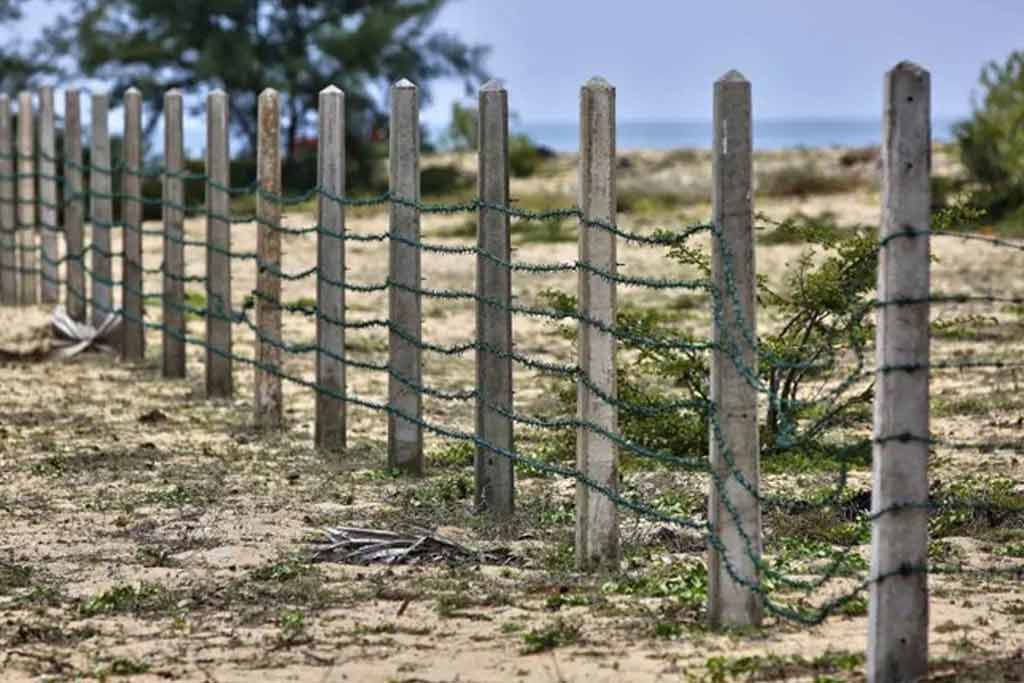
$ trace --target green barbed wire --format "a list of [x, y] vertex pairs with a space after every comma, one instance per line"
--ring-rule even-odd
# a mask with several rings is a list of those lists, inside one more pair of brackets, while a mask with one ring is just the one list
[[[834, 364], [793, 363], [763, 350], [740, 312], [731, 255], [724, 249], [725, 292], [706, 280], [679, 280], [628, 276], [580, 261], [552, 264], [509, 261], [472, 246], [431, 244], [385, 232], [372, 234], [338, 233], [317, 225], [295, 228], [270, 223], [259, 216], [219, 215], [204, 208], [116, 192], [102, 193], [83, 191], [58, 202], [14, 199], [13, 204], [35, 202], [52, 209], [93, 198], [155, 205], [234, 224], [253, 223], [292, 235], [323, 234], [354, 241], [397, 241], [413, 248], [447, 254], [478, 254], [512, 270], [537, 273], [585, 272], [622, 285], [656, 289], [690, 289], [707, 291], [721, 333], [718, 341], [692, 343], [641, 335], [589, 317], [579, 310], [563, 311], [498, 301], [467, 290], [446, 290], [402, 284], [387, 278], [382, 283], [360, 284], [319, 278], [328, 284], [364, 294], [399, 289], [427, 297], [468, 301], [502, 308], [512, 314], [591, 325], [618, 339], [648, 349], [720, 352], [754, 388], [783, 411], [829, 401], [860, 381], [865, 381], [879, 373], [925, 369], [1006, 368], [1024, 364], [997, 360], [945, 361], [866, 368], [863, 345], [853, 347], [857, 359], [850, 374], [814, 400], [784, 401], [759, 379], [757, 362], [778, 368], [814, 369]], [[734, 480], [768, 509], [807, 502], [762, 494], [737, 468], [713, 404], [706, 400], [672, 400], [640, 405], [603, 393], [578, 366], [548, 362], [488, 346], [479, 340], [447, 346], [425, 342], [386, 319], [331, 320], [315, 306], [282, 303], [254, 290], [252, 295], [281, 309], [310, 316], [351, 329], [381, 328], [422, 350], [456, 356], [476, 350], [504, 356], [529, 369], [572, 377], [617, 409], [647, 416], [690, 409], [705, 416], [725, 461], [724, 476], [708, 466], [704, 456], [684, 458], [676, 454], [642, 448], [598, 425], [570, 417], [532, 417], [492, 404], [476, 390], [438, 389], [402, 376], [387, 363], [362, 360], [312, 344], [292, 344], [265, 334], [249, 317], [247, 305], [236, 311], [218, 299], [201, 308], [128, 288], [124, 282], [100, 276], [82, 264], [86, 274], [93, 283], [126, 288], [147, 300], [157, 300], [195, 315], [223, 319], [250, 329], [258, 343], [270, 344], [289, 354], [321, 353], [356, 368], [386, 373], [416, 392], [444, 401], [475, 399], [515, 423], [539, 429], [588, 429], [611, 440], [621, 449], [668, 464], [710, 472], [713, 486], [723, 495], [727, 481]], [[845, 548], [814, 580], [790, 577], [770, 567], [756, 550], [731, 499], [720, 496], [760, 577], [740, 577], [721, 541], [704, 522], [669, 514], [588, 479], [580, 472], [491, 445], [472, 433], [435, 424], [384, 404], [337, 392], [242, 355], [231, 353], [143, 318], [135, 320], [152, 329], [163, 330], [210, 351], [278, 375], [282, 379], [355, 405], [393, 414], [443, 437], [467, 441], [536, 470], [573, 479], [637, 514], [700, 531], [708, 544], [722, 555], [728, 575], [758, 595], [770, 613], [805, 623], [819, 623], [875, 582], [896, 575], [930, 571], [929, 566], [905, 567], [870, 579], [812, 609], [786, 605], [770, 598], [778, 586], [812, 592], [839, 577], [844, 558], [854, 545]], [[265, 192], [254, 183], [238, 187], [223, 186], [202, 174], [127, 167], [119, 161], [104, 169], [80, 163], [81, 170], [155, 177], [175, 177], [206, 182], [208, 190], [236, 195], [256, 193], [258, 200], [291, 207], [318, 198], [348, 206], [402, 205], [424, 213], [448, 214], [497, 210], [509, 218], [538, 221], [576, 219], [582, 229], [599, 228], [641, 246], [673, 246], [705, 231], [720, 240], [714, 225], [698, 225], [649, 235], [627, 231], [610, 222], [588, 221], [576, 207], [537, 212], [475, 200], [451, 204], [433, 204], [385, 194], [363, 199], [341, 197], [317, 188], [291, 196]], [[289, 281], [321, 274], [317, 267], [288, 273], [277, 263], [263, 263], [255, 252], [235, 252], [201, 240], [165, 235], [162, 230], [108, 221], [93, 221], [94, 226], [124, 229], [222, 253], [234, 259], [255, 261], [256, 269]], [[858, 441], [836, 451], [840, 467], [835, 487], [819, 505], [836, 504], [846, 487], [847, 454], [890, 440], [923, 442], [967, 449], [981, 444], [943, 442], [928, 435], [897, 434]], [[933, 303], [1023, 303], [1024, 297], [939, 293], [930, 297], [870, 302], [868, 308]], [[934, 509], [957, 501], [909, 501], [862, 517], [868, 521], [904, 509]], [[90, 250], [109, 258], [125, 256], [90, 244], [78, 254], [54, 259], [41, 252], [44, 265], [53, 266], [83, 258]], [[783, 423], [789, 448], [798, 448], [808, 437], [793, 420]], [[167, 272], [163, 264], [142, 272], [187, 282], [207, 282], [207, 277]], [[881, 250], [894, 238], [931, 234], [969, 239], [979, 238], [952, 232], [907, 231], [878, 242]], [[19, 225], [9, 232], [33, 229], [60, 231], [60, 225]], [[981, 238], [995, 245], [1024, 250], [1024, 246], [993, 238]], [[734, 324], [722, 325], [726, 301], [732, 306]], [[743, 359], [744, 348], [756, 350], [754, 367]], [[108, 311], [128, 317], [128, 311], [112, 308]]]

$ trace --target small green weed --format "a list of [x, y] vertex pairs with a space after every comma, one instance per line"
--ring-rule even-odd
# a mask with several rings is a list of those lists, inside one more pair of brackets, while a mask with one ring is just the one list
[[193, 504], [202, 504], [210, 499], [210, 493], [198, 487], [181, 484], [173, 484], [166, 487], [146, 493], [142, 499], [142, 504], [162, 505], [176, 507]]
[[258, 567], [252, 570], [249, 575], [252, 580], [263, 582], [288, 582], [317, 573], [316, 568], [298, 559], [289, 559]]
[[286, 303], [285, 306], [303, 309], [315, 309], [317, 304], [315, 297], [307, 297], [298, 298]]
[[813, 676], [814, 683], [829, 683], [835, 680], [832, 675], [849, 673], [859, 670], [864, 664], [865, 658], [862, 653], [843, 652], [830, 650], [811, 660], [800, 655], [782, 656], [772, 654], [736, 657], [718, 656], [709, 658], [705, 663], [704, 670], [695, 674], [688, 674], [687, 680], [693, 683], [728, 683], [729, 681], [782, 680], [804, 679]]
[[569, 228], [567, 221], [551, 219], [549, 220], [515, 220], [511, 226], [511, 236], [518, 244], [548, 244], [564, 242], [574, 242], [577, 238], [577, 230], [573, 222]]
[[408, 489], [404, 492], [406, 503], [411, 506], [416, 507], [443, 505], [449, 505], [464, 500], [474, 493], [474, 484], [471, 476], [465, 473], [460, 472], [431, 478], [418, 483], [415, 487]]
[[79, 613], [84, 617], [90, 617], [102, 614], [133, 614], [157, 612], [168, 609], [174, 605], [174, 595], [160, 584], [142, 581], [137, 585], [124, 584], [116, 585], [101, 593], [86, 599], [79, 607]]
[[185, 291], [184, 304], [186, 307], [186, 319], [199, 319], [205, 314], [205, 310], [207, 306], [207, 300], [206, 295], [202, 292], [194, 290], [189, 290]]
[[68, 464], [66, 458], [60, 454], [52, 454], [45, 457], [42, 461], [34, 463], [31, 469], [36, 476], [61, 477], [68, 473]]
[[128, 676], [145, 674], [150, 671], [150, 665], [143, 661], [130, 658], [116, 658], [110, 663], [109, 667], [97, 673], [97, 677], [102, 681], [105, 677], [114, 676]]
[[587, 606], [594, 603], [594, 598], [588, 595], [579, 593], [565, 592], [550, 596], [545, 601], [545, 609], [552, 611], [557, 611], [564, 607], [581, 606]]
[[31, 585], [34, 571], [31, 567], [27, 565], [0, 563], [0, 588], [2, 588], [2, 593], [6, 593], [13, 589], [29, 587]]
[[683, 628], [679, 623], [673, 622], [659, 621], [654, 624], [653, 629], [653, 633], [656, 638], [667, 639], [677, 639], [683, 634]]
[[575, 552], [573, 543], [569, 542], [552, 542], [544, 545], [543, 554], [541, 561], [542, 566], [549, 571], [556, 572], [560, 572], [571, 571], [575, 566]]
[[971, 341], [980, 339], [991, 335], [992, 328], [1000, 326], [1000, 321], [996, 316], [972, 314], [934, 320], [931, 324], [932, 335], [936, 338], [958, 341]]
[[468, 467], [473, 465], [475, 453], [474, 443], [459, 440], [445, 442], [430, 449], [426, 455], [428, 469], [444, 469]]
[[935, 486], [929, 494], [936, 505], [930, 517], [930, 534], [932, 538], [967, 535], [977, 538], [984, 536], [985, 531], [1004, 527], [1015, 528], [1024, 522], [1024, 495], [1017, 490], [1017, 484], [1011, 479], [967, 476], [959, 478], [952, 483]]
[[522, 631], [524, 627], [521, 623], [515, 622], [506, 622], [501, 625], [501, 632], [505, 634], [509, 634], [518, 633]]
[[1024, 558], [1024, 542], [1020, 543], [1009, 543], [995, 549], [995, 554], [1002, 556], [1016, 558]]
[[699, 608], [706, 603], [708, 581], [707, 570], [703, 562], [693, 560], [666, 566], [651, 565], [641, 573], [608, 581], [601, 586], [602, 593], [611, 594], [620, 594], [641, 597], [650, 597], [671, 598], [691, 608]]
[[521, 654], [527, 655], [540, 653], [579, 642], [581, 637], [581, 627], [579, 622], [559, 617], [545, 626], [531, 630], [522, 636], [524, 645], [520, 650]]
[[278, 637], [279, 643], [290, 645], [306, 641], [308, 637], [306, 632], [307, 626], [305, 615], [300, 611], [294, 610], [286, 610], [279, 615], [277, 622], [279, 629], [279, 633]]

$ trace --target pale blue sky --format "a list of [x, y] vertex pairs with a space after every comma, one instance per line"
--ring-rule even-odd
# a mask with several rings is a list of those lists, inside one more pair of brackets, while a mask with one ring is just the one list
[[[741, 70], [753, 83], [755, 116], [765, 118], [814, 117], [872, 117], [880, 115], [883, 72], [904, 58], [919, 62], [933, 72], [933, 113], [938, 117], [961, 116], [970, 110], [970, 96], [984, 62], [1024, 47], [1024, 0], [576, 0], [455, 0], [443, 13], [442, 24], [467, 39], [493, 45], [490, 69], [507, 83], [511, 106], [527, 120], [567, 120], [575, 116], [578, 85], [592, 75], [602, 75], [616, 85], [619, 116], [623, 119], [709, 119], [712, 81], [733, 67]], [[439, 106], [459, 93], [457, 88], [437, 89]]]
[[[617, 87], [619, 119], [708, 119], [712, 81], [730, 68], [740, 69], [753, 83], [756, 118], [827, 117], [874, 117], [880, 114], [882, 73], [901, 59], [915, 60], [931, 70], [933, 77], [933, 110], [936, 117], [961, 116], [970, 110], [970, 96], [984, 62], [1024, 48], [1024, 0], [1009, 0], [733, 0], [452, 0], [437, 24], [469, 41], [492, 45], [488, 67], [507, 84], [512, 109], [526, 121], [566, 121], [575, 118], [579, 85], [592, 75], [603, 75]], [[446, 122], [452, 99], [462, 95], [457, 84], [437, 84], [435, 103], [423, 113], [430, 122]], [[45, 22], [55, 3], [33, 0], [18, 35], [29, 36]]]

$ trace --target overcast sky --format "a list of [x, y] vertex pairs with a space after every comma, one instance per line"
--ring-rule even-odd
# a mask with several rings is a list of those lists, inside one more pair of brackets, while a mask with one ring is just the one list
[[[579, 84], [594, 75], [604, 76], [616, 86], [619, 119], [709, 119], [711, 82], [732, 67], [741, 70], [753, 83], [756, 118], [824, 117], [874, 117], [880, 115], [883, 72], [902, 59], [911, 59], [932, 70], [934, 116], [957, 117], [969, 112], [971, 95], [983, 63], [1024, 47], [1024, 0], [564, 0], [450, 0], [437, 25], [470, 41], [492, 46], [488, 69], [507, 84], [511, 108], [527, 121], [568, 121], [576, 117]], [[435, 87], [435, 103], [424, 112], [433, 123], [447, 121], [452, 99], [462, 96], [460, 86], [448, 82]], [[34, 0], [18, 33], [28, 35], [47, 22], [54, 3]]]

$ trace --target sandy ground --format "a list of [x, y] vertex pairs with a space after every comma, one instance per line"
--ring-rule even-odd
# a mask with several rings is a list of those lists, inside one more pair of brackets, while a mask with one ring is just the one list
[[[365, 409], [350, 410], [350, 449], [342, 456], [312, 450], [313, 394], [286, 382], [287, 428], [276, 434], [257, 433], [251, 427], [252, 368], [236, 364], [236, 400], [204, 400], [202, 348], [188, 347], [189, 379], [170, 382], [159, 377], [160, 335], [149, 332], [146, 362], [134, 366], [97, 353], [66, 363], [0, 362], [0, 505], [5, 517], [0, 552], [0, 676], [5, 681], [123, 679], [142, 681], [601, 681], [860, 680], [868, 621], [860, 609], [809, 628], [771, 618], [753, 633], [707, 633], [700, 608], [670, 596], [615, 590], [624, 578], [578, 576], [557, 553], [571, 547], [571, 484], [521, 473], [516, 523], [498, 529], [473, 514], [469, 463], [451, 464], [451, 445], [427, 434], [431, 477], [420, 482], [385, 473], [386, 418]], [[930, 578], [933, 680], [1024, 680], [1024, 576], [955, 573]], [[1015, 496], [1024, 497], [1019, 368], [935, 372], [933, 433], [944, 440], [1001, 443], [992, 449], [934, 448], [932, 477], [982, 487], [997, 479]], [[361, 567], [307, 563], [309, 545], [325, 524], [392, 528], [427, 527], [472, 547], [506, 546], [524, 560], [512, 566]], [[933, 282], [937, 292], [1023, 294], [1024, 252], [947, 238], [934, 240]], [[1024, 349], [1024, 321], [1013, 306], [936, 306], [936, 321], [983, 314], [982, 334], [937, 336], [934, 357], [1017, 360]], [[832, 210], [845, 223], [875, 223], [879, 204], [870, 161], [855, 169], [866, 183], [852, 192], [758, 201], [758, 209], [776, 217]], [[700, 543], [673, 529], [666, 544], [657, 525], [626, 515], [627, 577], [702, 558]], [[1000, 549], [1024, 547], [1024, 524], [1019, 516], [971, 534], [946, 538], [936, 552], [969, 568], [1013, 566], [1014, 559]], [[473, 303], [426, 300], [424, 338], [439, 345], [470, 341], [474, 327]], [[547, 360], [571, 361], [571, 346], [550, 322], [517, 316], [514, 341], [519, 352]], [[474, 258], [423, 254], [423, 277], [427, 287], [472, 290]], [[424, 354], [424, 381], [444, 390], [472, 388], [474, 361]], [[619, 272], [654, 277], [691, 278], [658, 250], [621, 246]], [[690, 177], [695, 188], [706, 182], [703, 158], [657, 171], [665, 156], [635, 155], [627, 185], [646, 172], [657, 184]], [[386, 245], [356, 242], [347, 246], [348, 281], [373, 284], [385, 278]], [[551, 413], [550, 383], [521, 366], [515, 373], [517, 407], [530, 415]], [[571, 159], [560, 159], [548, 178], [514, 183], [513, 194], [572, 194]], [[519, 302], [536, 305], [544, 288], [575, 292], [574, 274], [517, 278], [513, 289]], [[514, 239], [517, 259], [541, 262], [575, 260], [575, 242], [522, 243]], [[758, 271], [775, 282], [803, 249], [799, 244], [758, 247]], [[473, 405], [425, 400], [427, 420], [471, 431]], [[284, 237], [284, 269], [298, 272], [315, 263], [315, 237]], [[0, 309], [0, 325], [9, 340], [45, 322], [45, 310]], [[681, 225], [708, 213], [701, 201], [654, 218], [624, 216], [625, 226]], [[359, 359], [386, 360], [386, 335], [350, 332], [347, 351]], [[386, 401], [386, 376], [350, 369], [350, 392], [371, 401]], [[349, 293], [350, 318], [386, 317], [386, 295]], [[424, 237], [452, 245], [466, 241], [445, 236], [467, 218], [425, 217]], [[300, 315], [285, 315], [284, 336], [292, 344], [315, 341], [314, 322]], [[242, 260], [232, 273], [236, 308], [255, 284], [255, 264]], [[661, 494], [682, 488], [700, 499], [705, 484], [682, 475], [653, 480]], [[621, 301], [646, 306], [670, 306], [675, 295], [622, 289]], [[384, 230], [385, 216], [354, 212], [348, 230], [369, 233]], [[233, 229], [233, 250], [255, 250], [255, 226], [242, 223]], [[287, 357], [285, 372], [312, 380], [312, 356]], [[284, 284], [285, 303], [313, 296], [312, 279]], [[235, 353], [253, 357], [252, 333], [235, 327]], [[809, 599], [815, 606], [854, 583], [846, 576]], [[161, 262], [159, 238], [146, 237], [146, 265]], [[825, 151], [811, 160], [824, 170], [834, 167], [841, 151]], [[188, 272], [203, 274], [203, 252], [188, 249]], [[295, 212], [285, 219], [290, 226], [310, 225], [314, 216]], [[704, 335], [708, 318], [698, 314], [684, 323]], [[867, 487], [870, 473], [854, 470], [850, 487]], [[196, 219], [186, 226], [190, 237], [202, 239], [205, 225]], [[529, 450], [539, 436], [526, 432], [519, 447]], [[188, 331], [202, 337], [203, 321], [193, 319]], [[158, 293], [160, 281], [153, 275], [145, 289]], [[835, 474], [808, 474], [817, 484]], [[766, 486], [792, 486], [768, 476]], [[547, 635], [554, 645], [534, 648]], [[156, 303], [146, 313], [158, 321]]]

